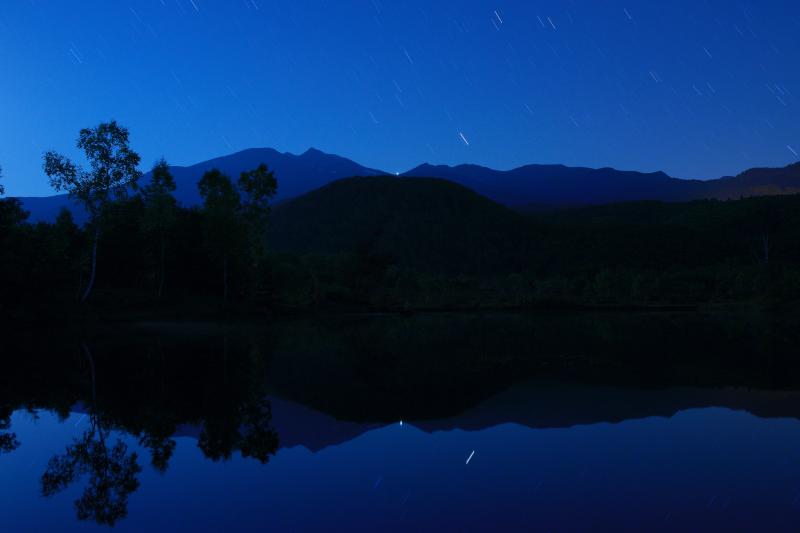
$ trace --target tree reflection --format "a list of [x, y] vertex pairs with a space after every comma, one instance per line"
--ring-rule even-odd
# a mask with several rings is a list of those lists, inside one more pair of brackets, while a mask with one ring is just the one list
[[119, 439], [112, 446], [107, 443], [109, 433], [93, 415], [91, 428], [86, 431], [67, 448], [64, 454], [55, 456], [49, 461], [46, 472], [42, 477], [42, 492], [44, 496], [52, 496], [64, 490], [79, 477], [89, 475], [89, 481], [81, 496], [75, 503], [78, 518], [112, 526], [120, 519], [127, 516], [128, 496], [139, 488], [137, 476], [141, 471], [135, 452], [129, 452], [126, 444]]
[[[161, 474], [166, 473], [176, 449], [175, 435], [181, 427], [200, 429], [197, 444], [207, 458], [216, 461], [230, 459], [236, 451], [246, 458], [253, 458], [264, 464], [276, 453], [279, 443], [278, 434], [272, 427], [272, 410], [266, 395], [263, 374], [264, 355], [257, 349], [229, 351], [226, 339], [222, 351], [212, 348], [205, 358], [197, 351], [162, 354], [159, 340], [155, 351], [149, 345], [141, 346], [129, 356], [121, 349], [106, 357], [101, 349], [96, 360], [86, 344], [82, 346], [83, 380], [72, 380], [80, 384], [89, 422], [87, 429], [67, 446], [64, 452], [51, 458], [41, 479], [41, 493], [50, 498], [75, 484], [86, 483], [82, 493], [75, 503], [78, 518], [112, 526], [127, 515], [129, 497], [139, 488], [139, 476], [142, 471], [133, 443], [149, 453], [151, 466]], [[186, 356], [192, 356], [191, 364], [187, 364]]]
[[279, 444], [278, 434], [271, 426], [271, 406], [266, 398], [260, 398], [252, 403], [242, 406], [235, 417], [221, 417], [207, 420], [200, 435], [198, 445], [207, 458], [217, 461], [229, 459], [234, 451], [239, 451], [244, 458], [251, 457], [264, 464], [268, 462], [271, 456], [275, 454]]
[[278, 433], [271, 427], [272, 415], [270, 402], [266, 398], [265, 384], [262, 376], [264, 357], [259, 347], [254, 345], [235, 354], [231, 353], [228, 336], [224, 334], [223, 339], [221, 367], [219, 374], [221, 378], [215, 385], [214, 391], [218, 399], [207, 406], [205, 420], [198, 441], [198, 445], [206, 457], [214, 461], [227, 460], [237, 450], [244, 457], [253, 457], [265, 465], [276, 451], [279, 444]]
[[18, 448], [20, 444], [15, 433], [9, 431], [11, 424], [10, 420], [11, 412], [0, 412], [0, 454], [3, 454], [12, 452]]
[[139, 438], [139, 444], [144, 447], [150, 450], [151, 456], [151, 464], [155, 470], [162, 474], [166, 472], [168, 468], [169, 462], [174, 452], [177, 443], [172, 438], [161, 436], [157, 436], [146, 433]]
[[81, 496], [75, 503], [78, 519], [83, 520], [93, 520], [98, 523], [112, 526], [120, 519], [127, 516], [128, 496], [139, 488], [139, 482], [137, 476], [141, 471], [135, 452], [129, 452], [126, 444], [118, 438], [112, 446], [108, 442], [110, 435], [110, 424], [99, 416], [96, 409], [96, 375], [94, 359], [88, 347], [84, 343], [83, 350], [90, 364], [92, 391], [92, 401], [89, 407], [90, 427], [66, 449], [64, 454], [54, 456], [49, 462], [41, 481], [43, 496], [50, 497], [64, 490], [78, 478], [88, 475], [89, 481]]

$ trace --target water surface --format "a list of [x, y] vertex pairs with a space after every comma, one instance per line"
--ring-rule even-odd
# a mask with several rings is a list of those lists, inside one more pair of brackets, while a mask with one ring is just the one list
[[380, 317], [290, 322], [270, 325], [149, 325], [90, 332], [21, 333], [10, 339], [0, 391], [0, 507], [7, 531], [76, 530], [164, 531], [497, 530], [795, 530], [800, 511], [800, 393], [796, 392], [792, 325], [760, 316], [607, 315], [493, 316]]

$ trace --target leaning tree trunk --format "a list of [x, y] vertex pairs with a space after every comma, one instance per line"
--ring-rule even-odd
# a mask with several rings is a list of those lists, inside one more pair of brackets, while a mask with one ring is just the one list
[[81, 299], [81, 303], [85, 303], [92, 290], [95, 279], [96, 274], [97, 254], [98, 243], [100, 235], [99, 226], [95, 231], [92, 253], [91, 270], [89, 281], [86, 289]]
[[228, 257], [229, 256], [225, 255], [223, 261], [223, 302], [227, 304], [228, 294]]
[[163, 235], [161, 237], [160, 264], [160, 278], [158, 292], [158, 299], [160, 300], [162, 296], [164, 284], [165, 276], [165, 239]]
[[84, 342], [82, 345], [83, 352], [87, 359], [88, 359], [91, 373], [92, 395], [93, 409], [96, 402], [96, 372], [94, 360], [91, 352], [87, 344]]

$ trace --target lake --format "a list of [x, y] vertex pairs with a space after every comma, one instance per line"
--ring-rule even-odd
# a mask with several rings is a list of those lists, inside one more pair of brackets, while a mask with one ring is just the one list
[[796, 530], [800, 514], [800, 385], [797, 358], [798, 325], [785, 317], [759, 313], [713, 314], [687, 313], [613, 314], [570, 313], [494, 314], [477, 315], [353, 316], [259, 324], [144, 324], [51, 330], [17, 330], [6, 335], [0, 391], [0, 504], [5, 531], [79, 530], [158, 531], [375, 531]]

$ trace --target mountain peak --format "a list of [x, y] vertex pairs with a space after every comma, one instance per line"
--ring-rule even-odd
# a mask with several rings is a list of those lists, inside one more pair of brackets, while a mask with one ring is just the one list
[[409, 175], [417, 173], [421, 171], [424, 171], [428, 169], [434, 169], [437, 167], [427, 162], [424, 163], [419, 165], [404, 173], [404, 175]]
[[[616, 170], [608, 167], [597, 169], [550, 164], [528, 165], [505, 171], [496, 170], [474, 164], [438, 165], [427, 162], [399, 175], [404, 177], [437, 178], [451, 181], [507, 206], [518, 207], [532, 205], [568, 206], [644, 200], [681, 201], [702, 198], [736, 198], [755, 195], [793, 193], [800, 190], [800, 161], [779, 169], [769, 168], [751, 169], [737, 176], [705, 181], [675, 179], [662, 172], [647, 173]], [[340, 179], [356, 176], [386, 176], [388, 172], [363, 166], [349, 159], [311, 147], [299, 155], [265, 147], [248, 149], [185, 167], [171, 166], [177, 187], [175, 197], [184, 206], [198, 205], [201, 200], [196, 184], [205, 172], [215, 167], [235, 179], [241, 172], [253, 169], [264, 162], [275, 174], [279, 183], [278, 201], [296, 197]], [[23, 198], [24, 208], [31, 212], [31, 221], [54, 220], [61, 207], [68, 207], [76, 213], [76, 219], [85, 220], [85, 212], [78, 213], [66, 195], [44, 198]]]
[[311, 156], [328, 155], [326, 154], [320, 150], [313, 147], [309, 147], [305, 152], [301, 154], [301, 157], [306, 156]]

